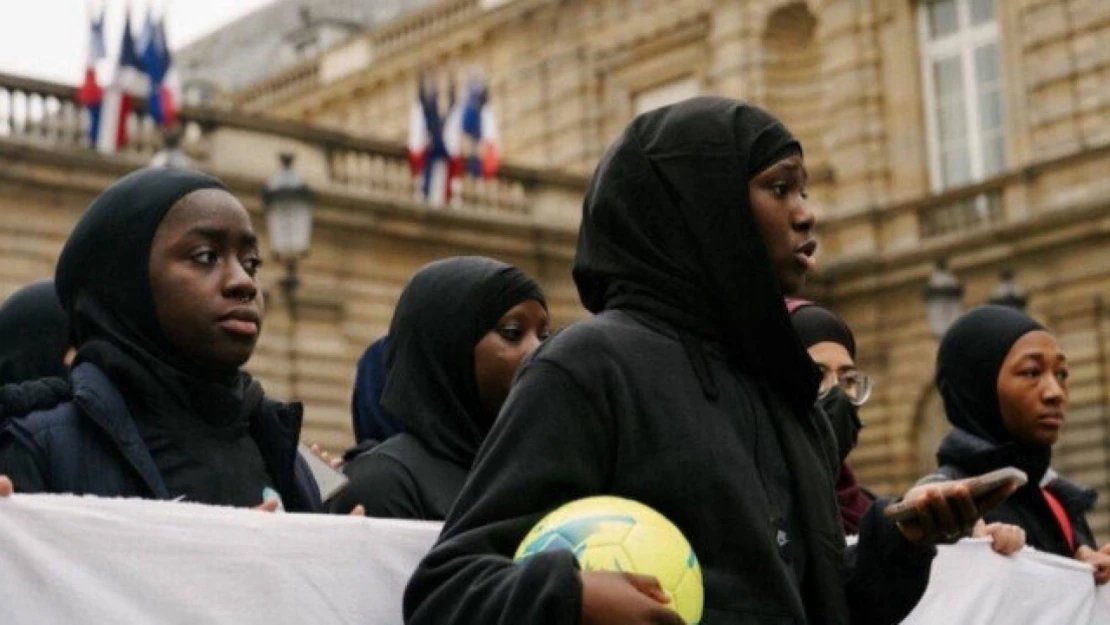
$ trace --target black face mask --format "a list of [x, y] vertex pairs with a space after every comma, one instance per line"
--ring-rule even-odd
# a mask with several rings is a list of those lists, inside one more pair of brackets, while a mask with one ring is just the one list
[[858, 407], [854, 405], [843, 390], [838, 386], [834, 386], [830, 391], [818, 399], [817, 406], [823, 410], [827, 416], [833, 429], [837, 444], [840, 461], [844, 461], [857, 444], [859, 432], [863, 425], [858, 415]]

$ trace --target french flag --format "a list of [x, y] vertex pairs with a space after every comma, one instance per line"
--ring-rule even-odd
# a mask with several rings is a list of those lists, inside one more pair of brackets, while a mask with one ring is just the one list
[[407, 146], [411, 170], [419, 195], [433, 206], [443, 206], [458, 197], [458, 182], [462, 169], [461, 148], [462, 138], [461, 109], [452, 102], [445, 117], [441, 114], [439, 104], [439, 93], [434, 81], [422, 76], [418, 86], [417, 97], [410, 111], [410, 126]]
[[95, 146], [99, 131], [101, 108], [103, 97], [103, 91], [99, 85], [96, 74], [96, 63], [106, 57], [104, 34], [104, 10], [102, 9], [98, 17], [90, 17], [90, 31], [85, 74], [83, 83], [76, 91], [76, 101], [89, 112], [90, 122], [88, 138], [89, 144]]
[[98, 150], [103, 153], [113, 153], [125, 146], [128, 140], [127, 120], [131, 112], [134, 98], [140, 98], [147, 95], [149, 81], [144, 73], [141, 60], [135, 49], [135, 45], [131, 30], [130, 7], [128, 7], [125, 17], [124, 30], [117, 67], [112, 83], [104, 93], [101, 105], [100, 120], [96, 145]]
[[499, 168], [500, 159], [496, 119], [489, 102], [489, 92], [487, 84], [482, 79], [474, 78], [469, 83], [466, 101], [462, 111], [462, 130], [466, 138], [469, 149], [465, 156], [467, 172], [473, 177], [490, 178], [495, 177]]
[[148, 11], [144, 29], [141, 61], [143, 70], [149, 80], [148, 109], [153, 118], [161, 127], [170, 128], [176, 124], [180, 94], [179, 81], [172, 63], [172, 56], [167, 43], [164, 15], [156, 25]]
[[431, 135], [426, 117], [429, 106], [429, 97], [434, 102], [436, 98], [435, 93], [429, 93], [433, 88], [432, 84], [422, 75], [418, 81], [416, 98], [413, 102], [410, 109], [409, 135], [407, 143], [407, 149], [412, 176], [418, 183], [422, 178], [429, 159], [431, 146]]

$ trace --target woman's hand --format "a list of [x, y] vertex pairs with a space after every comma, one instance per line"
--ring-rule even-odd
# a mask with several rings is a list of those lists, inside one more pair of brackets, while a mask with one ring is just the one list
[[1026, 534], [1023, 529], [1015, 525], [1000, 523], [994, 523], [986, 524], [981, 518], [973, 528], [972, 536], [977, 538], [992, 537], [992, 550], [1002, 555], [1011, 555], [1021, 550], [1026, 545]]
[[666, 607], [670, 600], [654, 577], [627, 573], [603, 572], [583, 572], [581, 576], [583, 584], [582, 625], [684, 625], [682, 618], [674, 611]]
[[315, 455], [334, 469], [338, 470], [343, 463], [342, 456], [332, 457], [329, 452], [321, 449], [317, 443], [313, 443], [310, 447], [310, 449]]
[[896, 524], [909, 542], [924, 546], [940, 543], [951, 544], [964, 537], [969, 536], [982, 514], [994, 508], [1012, 494], [1017, 488], [1017, 484], [995, 490], [976, 503], [967, 485], [967, 479], [918, 486], [907, 492], [902, 500], [912, 502], [917, 516], [912, 520]]
[[1078, 560], [1091, 565], [1095, 568], [1094, 575], [1095, 583], [1099, 585], [1107, 584], [1105, 583], [1110, 580], [1110, 545], [1105, 546], [1098, 552], [1083, 544], [1076, 550], [1075, 557]]
[[11, 481], [6, 475], [0, 475], [0, 497], [5, 497], [9, 496], [13, 493], [14, 489], [13, 483]]
[[897, 522], [898, 527], [908, 541], [922, 546], [940, 543], [953, 543], [969, 534], [979, 518], [980, 514], [966, 486], [959, 482], [946, 482], [915, 487], [905, 494], [903, 501], [912, 502], [916, 515], [913, 520]]

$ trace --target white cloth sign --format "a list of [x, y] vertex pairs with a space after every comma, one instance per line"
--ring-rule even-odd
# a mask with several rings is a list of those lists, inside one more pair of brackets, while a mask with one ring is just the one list
[[941, 546], [932, 567], [928, 587], [922, 599], [902, 625], [958, 624], [971, 625], [1110, 625], [1110, 596], [1105, 587], [1095, 588], [1092, 567], [1077, 561], [1028, 549], [1008, 557], [993, 553], [988, 539], [968, 539], [951, 546]]
[[375, 625], [401, 625], [402, 592], [413, 570], [438, 537], [441, 523], [370, 519], [338, 516], [268, 513], [195, 504], [54, 495], [17, 495], [0, 500], [0, 623], [48, 625], [78, 623], [100, 624], [205, 623], [267, 624], [356, 623]]

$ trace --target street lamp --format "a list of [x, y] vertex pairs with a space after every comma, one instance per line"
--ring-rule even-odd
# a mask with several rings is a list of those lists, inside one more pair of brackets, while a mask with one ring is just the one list
[[1000, 283], [987, 303], [998, 305], [1011, 307], [1021, 311], [1025, 311], [1029, 299], [1022, 289], [1014, 282], [1015, 272], [1012, 268], [1006, 268], [1001, 271], [1000, 278]]
[[185, 154], [181, 147], [181, 143], [183, 136], [183, 131], [179, 125], [162, 131], [163, 147], [152, 158], [148, 166], [184, 169], [189, 169], [194, 167], [193, 163]]
[[937, 260], [936, 266], [929, 279], [924, 289], [924, 296], [928, 323], [930, 331], [935, 338], [939, 340], [962, 313], [961, 299], [963, 294], [964, 288], [956, 276], [948, 270], [946, 258]]
[[294, 154], [283, 153], [279, 156], [282, 168], [263, 188], [262, 195], [265, 216], [271, 249], [275, 257], [284, 263], [285, 273], [279, 283], [288, 307], [289, 318], [288, 337], [290, 363], [290, 397], [296, 398], [297, 376], [294, 348], [297, 316], [296, 291], [299, 286], [298, 261], [308, 254], [311, 238], [314, 203], [314, 193], [292, 168]]

